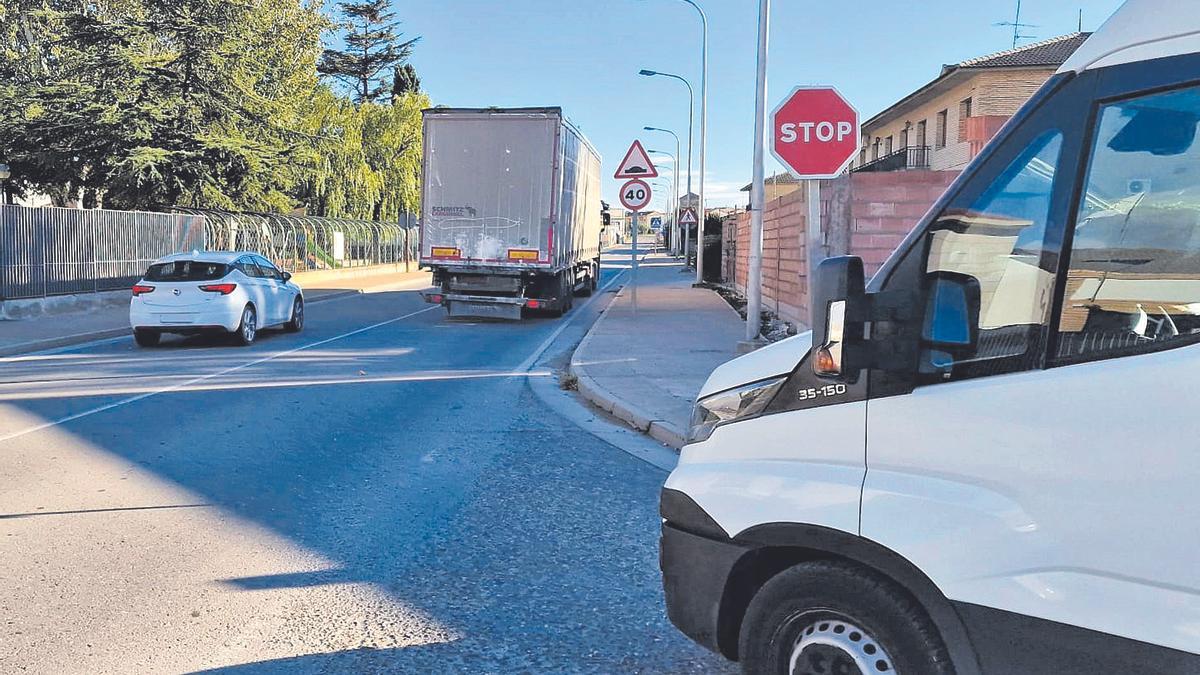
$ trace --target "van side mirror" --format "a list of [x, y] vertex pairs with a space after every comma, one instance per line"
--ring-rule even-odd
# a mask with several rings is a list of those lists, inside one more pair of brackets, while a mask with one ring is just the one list
[[978, 280], [970, 275], [947, 272], [937, 272], [930, 275], [927, 306], [921, 335], [923, 344], [930, 348], [953, 352], [959, 350], [974, 351], [979, 337], [979, 318], [981, 306], [981, 288]]
[[813, 350], [811, 360], [814, 374], [822, 378], [854, 383], [864, 363], [864, 325], [868, 302], [865, 290], [865, 275], [861, 258], [854, 256], [839, 256], [823, 260], [817, 267], [810, 292], [813, 304]]

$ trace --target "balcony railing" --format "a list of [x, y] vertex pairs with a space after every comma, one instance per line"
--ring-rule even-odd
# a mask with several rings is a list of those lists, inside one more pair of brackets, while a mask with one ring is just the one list
[[891, 153], [853, 169], [854, 172], [885, 172], [915, 169], [929, 169], [930, 146], [910, 146]]

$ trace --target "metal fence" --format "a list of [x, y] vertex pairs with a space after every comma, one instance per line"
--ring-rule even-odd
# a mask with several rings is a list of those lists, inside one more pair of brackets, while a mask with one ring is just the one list
[[273, 214], [254, 214], [175, 208], [172, 213], [156, 213], [0, 206], [0, 300], [125, 289], [132, 285], [155, 259], [174, 252], [193, 250], [242, 250], [258, 252], [285, 270], [294, 272], [386, 264], [415, 264], [419, 256], [416, 219], [408, 216], [404, 224]]
[[193, 215], [56, 208], [31, 208], [0, 205], [0, 300], [116, 290], [131, 286], [155, 259], [172, 252], [204, 247], [204, 219]]
[[413, 217], [405, 217], [405, 223], [394, 223], [275, 214], [240, 213], [176, 208], [178, 212], [205, 216], [205, 245], [208, 250], [246, 250], [258, 252], [282, 269], [293, 272], [332, 269], [381, 264], [415, 263], [418, 258], [418, 234]]

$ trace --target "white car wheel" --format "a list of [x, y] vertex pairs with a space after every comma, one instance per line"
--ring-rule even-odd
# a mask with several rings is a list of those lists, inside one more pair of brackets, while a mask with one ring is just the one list
[[253, 343], [256, 337], [257, 331], [257, 316], [253, 305], [247, 304], [243, 311], [241, 322], [237, 330], [235, 335], [239, 343], [243, 345], [249, 345]]

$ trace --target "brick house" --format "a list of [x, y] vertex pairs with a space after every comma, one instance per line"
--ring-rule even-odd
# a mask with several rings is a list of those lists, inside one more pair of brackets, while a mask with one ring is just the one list
[[[802, 183], [788, 172], [784, 171], [765, 178], [764, 184], [765, 192], [765, 200], [769, 202], [789, 194], [803, 187]], [[754, 184], [750, 183], [740, 189], [741, 192], [750, 193]], [[749, 193], [747, 196], [747, 207], [749, 207]]]
[[[1076, 33], [942, 67], [940, 76], [863, 123], [863, 147], [846, 175], [822, 183], [820, 248], [812, 252], [815, 259], [848, 253], [862, 257], [868, 276], [876, 271], [964, 168], [1003, 125], [1086, 39], [1088, 33]], [[802, 181], [780, 179], [768, 184], [763, 219], [763, 307], [795, 325], [809, 324], [806, 190]], [[745, 294], [748, 275], [749, 212], [743, 212], [724, 221], [722, 269], [724, 280]]]
[[939, 76], [862, 124], [862, 143], [859, 155], [852, 164], [852, 170], [885, 170], [921, 168], [935, 170], [961, 170], [1000, 128], [1086, 39], [1091, 33], [1073, 33], [1036, 43], [943, 66]]

